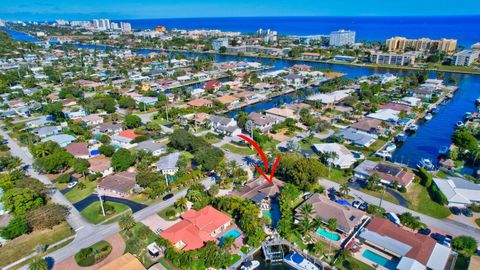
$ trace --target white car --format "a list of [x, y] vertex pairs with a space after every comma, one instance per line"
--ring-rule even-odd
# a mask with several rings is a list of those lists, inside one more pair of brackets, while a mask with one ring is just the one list
[[353, 201], [352, 206], [352, 207], [356, 208], [360, 208], [359, 207], [361, 204], [361, 202], [359, 201]]
[[72, 181], [74, 182], [69, 182], [67, 186], [68, 188], [72, 188], [76, 186], [78, 182], [76, 181]]

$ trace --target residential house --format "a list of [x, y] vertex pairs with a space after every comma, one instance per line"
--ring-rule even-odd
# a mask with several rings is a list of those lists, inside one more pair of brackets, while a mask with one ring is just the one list
[[404, 104], [392, 102], [387, 103], [379, 106], [381, 107], [379, 108], [385, 109], [389, 109], [394, 110], [399, 112], [403, 112], [402, 111], [408, 114], [410, 114], [411, 113], [413, 108], [411, 106]]
[[104, 121], [104, 119], [98, 114], [91, 114], [82, 118], [82, 121], [86, 123], [89, 126], [95, 126], [103, 123]]
[[116, 135], [111, 136], [111, 143], [114, 144], [118, 145], [123, 148], [129, 149], [136, 146], [136, 144], [131, 142], [133, 141], [133, 140], [142, 135], [135, 134], [133, 129], [128, 129], [130, 130], [126, 130], [122, 131]]
[[283, 78], [283, 79], [287, 84], [296, 88], [302, 87], [303, 85], [303, 81], [304, 77], [298, 74], [292, 73], [291, 73], [284, 77]]
[[319, 153], [327, 153], [331, 152], [336, 153], [337, 157], [334, 159], [330, 161], [332, 165], [338, 168], [345, 169], [350, 168], [356, 161], [355, 157], [353, 155], [344, 145], [336, 143], [324, 143], [320, 144], [314, 144], [313, 146], [316, 152]]
[[265, 115], [273, 117], [278, 119], [278, 121], [282, 122], [288, 118], [297, 119], [298, 117], [295, 113], [295, 111], [291, 109], [287, 108], [277, 108], [275, 107], [270, 109], [265, 112]]
[[211, 241], [218, 242], [218, 236], [232, 224], [232, 219], [225, 214], [210, 206], [206, 206], [198, 211], [191, 209], [181, 215], [182, 220], [166, 229], [159, 234], [161, 237], [166, 239], [172, 243], [176, 248], [184, 251], [188, 251], [198, 249], [204, 246], [206, 242]]
[[248, 117], [253, 123], [255, 129], [259, 129], [263, 132], [266, 133], [270, 131], [273, 125], [279, 123], [278, 119], [273, 117], [269, 116], [256, 112], [251, 112]]
[[272, 184], [268, 183], [263, 177], [259, 177], [261, 178], [253, 179], [247, 182], [241, 187], [237, 189], [232, 192], [231, 196], [249, 199], [256, 203], [256, 204], [260, 204], [266, 200], [276, 197], [279, 193], [284, 183], [276, 178], [272, 178]]
[[448, 177], [447, 179], [435, 178], [433, 179], [434, 183], [445, 196], [448, 201], [448, 206], [466, 207], [473, 203], [480, 203], [480, 185], [473, 182], [460, 177]]
[[367, 117], [364, 117], [357, 122], [351, 125], [350, 127], [354, 129], [368, 133], [378, 135], [383, 135], [386, 129], [381, 126], [382, 122], [381, 120]]
[[159, 156], [167, 152], [167, 148], [164, 144], [156, 142], [153, 140], [149, 140], [138, 143], [137, 147], [137, 150], [141, 150], [146, 151], [152, 153], [153, 156]]
[[368, 133], [349, 127], [349, 128], [344, 129], [336, 133], [336, 136], [343, 138], [343, 139], [352, 144], [356, 146], [364, 147], [368, 147], [372, 145], [376, 140], [377, 139], [377, 135], [372, 134]]
[[100, 194], [105, 195], [116, 197], [128, 197], [131, 195], [132, 191], [136, 186], [136, 172], [131, 172], [126, 171], [106, 176], [100, 183], [97, 188], [97, 192]]
[[241, 134], [241, 130], [238, 126], [236, 121], [232, 118], [228, 118], [220, 116], [215, 115], [211, 115], [209, 119], [213, 130], [218, 133], [227, 136], [236, 136], [240, 134]]
[[80, 142], [76, 143], [72, 143], [66, 146], [65, 149], [65, 150], [71, 154], [76, 158], [80, 158], [87, 159], [90, 157], [90, 153], [88, 148], [88, 144], [85, 142]]
[[40, 137], [40, 138], [44, 138], [50, 136], [59, 134], [62, 130], [62, 127], [60, 126], [45, 126], [43, 127], [37, 128], [33, 130], [32, 129], [32, 133]]
[[396, 269], [401, 270], [414, 270], [427, 269], [444, 270], [453, 263], [453, 254], [449, 247], [439, 244], [429, 236], [412, 232], [399, 227], [392, 222], [386, 219], [377, 217], [373, 217], [369, 224], [359, 232], [358, 238], [370, 248], [374, 251], [386, 253], [399, 260]]
[[78, 110], [74, 111], [72, 111], [68, 110], [64, 112], [65, 117], [74, 120], [83, 118], [87, 115], [86, 114], [85, 110], [81, 109]]
[[366, 160], [359, 165], [354, 169], [354, 174], [356, 178], [367, 180], [373, 175], [376, 174], [380, 177], [380, 182], [386, 184], [390, 185], [395, 183], [400, 186], [408, 187], [413, 181], [415, 176], [413, 173], [408, 171], [404, 168], [400, 166], [389, 163], [381, 162], [377, 162]]
[[351, 233], [355, 228], [359, 224], [360, 224], [365, 217], [365, 213], [364, 212], [352, 207], [332, 201], [327, 197], [317, 193], [316, 193], [306, 200], [295, 209], [295, 224], [301, 219], [301, 210], [304, 205], [308, 204], [312, 205], [313, 209], [313, 213], [312, 214], [313, 218], [318, 218], [322, 223], [327, 224], [330, 219], [335, 219], [336, 221], [337, 230], [347, 235]]
[[36, 128], [45, 126], [50, 124], [54, 122], [50, 119], [52, 117], [48, 116], [42, 116], [40, 118], [26, 123], [26, 127], [31, 128]]
[[179, 159], [181, 154], [180, 152], [176, 152], [160, 158], [158, 161], [156, 166], [158, 171], [165, 175], [174, 175], [178, 172], [179, 168], [177, 165]]
[[210, 81], [206, 83], [203, 87], [203, 89], [204, 89], [208, 91], [214, 91], [218, 90], [221, 86], [221, 83], [219, 81], [215, 80], [211, 81]]
[[400, 111], [389, 109], [381, 109], [373, 113], [368, 114], [367, 117], [377, 119], [384, 121], [391, 122], [398, 122], [396, 121], [400, 120], [399, 113], [400, 115]]
[[314, 101], [319, 101], [324, 104], [328, 105], [332, 105], [338, 102], [339, 102], [349, 96], [355, 90], [351, 89], [346, 89], [348, 90], [340, 90], [332, 92], [326, 93], [319, 93], [308, 97], [307, 100]]
[[92, 174], [101, 174], [103, 177], [109, 175], [113, 173], [113, 168], [111, 165], [111, 160], [103, 155], [98, 155], [88, 160], [90, 164], [89, 168], [89, 172]]
[[224, 105], [229, 106], [235, 106], [239, 105], [240, 101], [240, 99], [234, 96], [227, 95], [225, 96], [221, 96], [216, 98], [217, 101]]
[[42, 139], [42, 142], [50, 141], [55, 142], [61, 147], [65, 147], [76, 140], [77, 139], [73, 136], [66, 134], [59, 134], [51, 136]]
[[187, 105], [191, 106], [192, 107], [211, 107], [213, 106], [213, 102], [210, 100], [205, 99], [201, 98], [197, 98], [199, 99], [195, 99], [188, 102]]
[[104, 133], [102, 134], [109, 133], [115, 133], [113, 134], [119, 133], [124, 130], [122, 124], [118, 123], [102, 123], [104, 124], [100, 124], [96, 129], [99, 133]]

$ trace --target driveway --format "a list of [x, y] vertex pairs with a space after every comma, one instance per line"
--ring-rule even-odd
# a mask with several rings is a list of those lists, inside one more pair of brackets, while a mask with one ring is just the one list
[[150, 216], [143, 220], [142, 221], [143, 224], [150, 228], [153, 232], [158, 233], [159, 230], [163, 230], [162, 231], [179, 222], [182, 219], [178, 218], [177, 220], [171, 221], [166, 220], [162, 218], [159, 215], [155, 214]]
[[[148, 205], [137, 203], [136, 202], [126, 199], [107, 196], [102, 196], [102, 199], [106, 202], [111, 202], [120, 203], [126, 205], [131, 209], [133, 213], [137, 212], [149, 206], [146, 206]], [[77, 210], [81, 212], [83, 210], [91, 204], [99, 200], [98, 195], [94, 194], [93, 194], [74, 204], [73, 205]]]

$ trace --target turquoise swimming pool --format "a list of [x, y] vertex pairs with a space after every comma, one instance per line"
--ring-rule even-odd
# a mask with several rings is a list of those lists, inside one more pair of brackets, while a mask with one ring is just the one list
[[395, 270], [397, 265], [398, 265], [398, 262], [391, 260], [388, 259], [368, 249], [363, 252], [362, 256], [367, 259], [373, 262], [390, 270]]
[[227, 238], [230, 237], [234, 239], [235, 239], [241, 236], [241, 234], [238, 230], [234, 229], [229, 230], [229, 231], [219, 238], [218, 239], [220, 243], [221, 246], [225, 238]]
[[323, 228], [318, 228], [316, 232], [319, 235], [332, 241], [339, 241], [341, 238], [339, 234], [331, 232], [328, 231]]

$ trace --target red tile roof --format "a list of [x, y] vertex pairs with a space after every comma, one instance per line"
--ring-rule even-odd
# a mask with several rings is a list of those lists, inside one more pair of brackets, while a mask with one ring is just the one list
[[206, 83], [203, 88], [206, 89], [212, 89], [217, 87], [221, 84], [220, 83], [219, 81], [210, 81]]
[[432, 253], [436, 243], [437, 242], [428, 236], [414, 233], [403, 229], [398, 227], [390, 221], [386, 219], [382, 218], [374, 217], [371, 222], [367, 225], [366, 229], [377, 233], [383, 236], [389, 237], [406, 244], [412, 247], [405, 256], [416, 260], [424, 265], [426, 265]]
[[74, 156], [76, 157], [83, 156], [87, 156], [89, 155], [88, 144], [85, 142], [81, 142], [77, 143], [72, 143], [65, 147], [66, 151], [70, 153]]
[[197, 99], [195, 99], [190, 101], [187, 103], [189, 106], [198, 107], [207, 106], [213, 104], [213, 102], [209, 100], [201, 98]]
[[160, 236], [168, 240], [174, 244], [182, 241], [185, 245], [182, 250], [187, 251], [197, 249], [203, 247], [204, 243], [208, 241], [218, 241], [212, 234], [213, 232], [223, 225], [231, 222], [231, 218], [211, 206], [207, 206], [198, 211], [194, 210], [190, 210], [181, 215], [183, 220], [173, 225], [160, 233]]
[[142, 135], [135, 134], [133, 129], [128, 129], [130, 130], [125, 130], [119, 133], [119, 136], [126, 137], [124, 138], [134, 139]]

